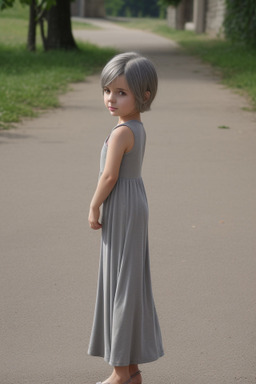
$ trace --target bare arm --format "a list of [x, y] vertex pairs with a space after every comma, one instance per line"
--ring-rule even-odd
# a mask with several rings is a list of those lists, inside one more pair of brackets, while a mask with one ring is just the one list
[[117, 181], [119, 174], [120, 167], [121, 163], [124, 153], [129, 151], [132, 147], [134, 143], [134, 139], [133, 134], [129, 128], [125, 126], [121, 126], [113, 131], [108, 142], [108, 148], [105, 166], [102, 174], [100, 178], [95, 192], [91, 201], [88, 220], [90, 225], [92, 229], [99, 229], [102, 227], [99, 221], [100, 212], [99, 208], [110, 193], [114, 187]]

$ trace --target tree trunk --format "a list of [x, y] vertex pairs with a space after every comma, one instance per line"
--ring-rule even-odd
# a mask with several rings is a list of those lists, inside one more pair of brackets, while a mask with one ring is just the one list
[[40, 29], [41, 37], [43, 45], [45, 52], [47, 49], [47, 41], [45, 36], [44, 23], [44, 19], [42, 16], [39, 20]]
[[73, 49], [77, 49], [75, 41], [72, 34], [71, 21], [70, 4], [70, 0], [57, 0], [56, 5], [51, 8], [48, 12], [48, 33], [46, 42], [46, 46], [48, 50], [62, 49], [69, 50]]
[[186, 0], [184, 0], [177, 6], [176, 11], [176, 29], [179, 30], [184, 30], [185, 28], [185, 21], [186, 23], [185, 14], [186, 4]]
[[35, 51], [36, 49], [36, 26], [37, 20], [36, 22], [37, 17], [36, 2], [36, 0], [32, 0], [30, 6], [29, 21], [29, 25], [27, 43], [27, 49], [30, 51]]

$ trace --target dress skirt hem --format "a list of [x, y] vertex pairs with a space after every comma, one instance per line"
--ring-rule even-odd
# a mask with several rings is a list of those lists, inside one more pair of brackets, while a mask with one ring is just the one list
[[114, 367], [117, 366], [122, 366], [137, 365], [149, 363], [156, 361], [160, 358], [164, 356], [164, 352], [161, 352], [157, 357], [149, 359], [143, 360], [132, 360], [128, 363], [116, 362], [110, 361], [109, 358], [103, 356], [99, 354], [93, 354], [88, 352], [88, 355], [92, 356], [97, 357], [103, 358], [108, 364]]

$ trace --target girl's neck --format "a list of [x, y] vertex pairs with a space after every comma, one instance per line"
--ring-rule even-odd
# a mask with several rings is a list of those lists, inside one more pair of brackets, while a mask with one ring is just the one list
[[127, 117], [129, 116], [125, 117], [119, 117], [118, 124], [123, 124], [128, 121], [132, 120], [136, 120], [140, 122], [141, 122], [141, 117], [139, 112], [138, 114], [131, 116]]

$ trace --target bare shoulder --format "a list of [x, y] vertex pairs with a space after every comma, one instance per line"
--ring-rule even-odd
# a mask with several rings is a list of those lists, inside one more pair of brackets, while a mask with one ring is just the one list
[[124, 125], [123, 125], [119, 127], [118, 127], [113, 130], [109, 139], [109, 143], [113, 145], [117, 145], [123, 147], [124, 152], [125, 152], [129, 151], [132, 147], [134, 143], [134, 136], [132, 131], [128, 126]]
[[119, 135], [133, 135], [132, 130], [126, 125], [122, 125], [114, 129], [114, 132], [113, 130], [112, 134]]
[[126, 125], [122, 125], [122, 126], [115, 128], [112, 132], [110, 137], [111, 141], [112, 139], [120, 141], [118, 140], [129, 140], [133, 139], [133, 133], [131, 129], [127, 126]]

